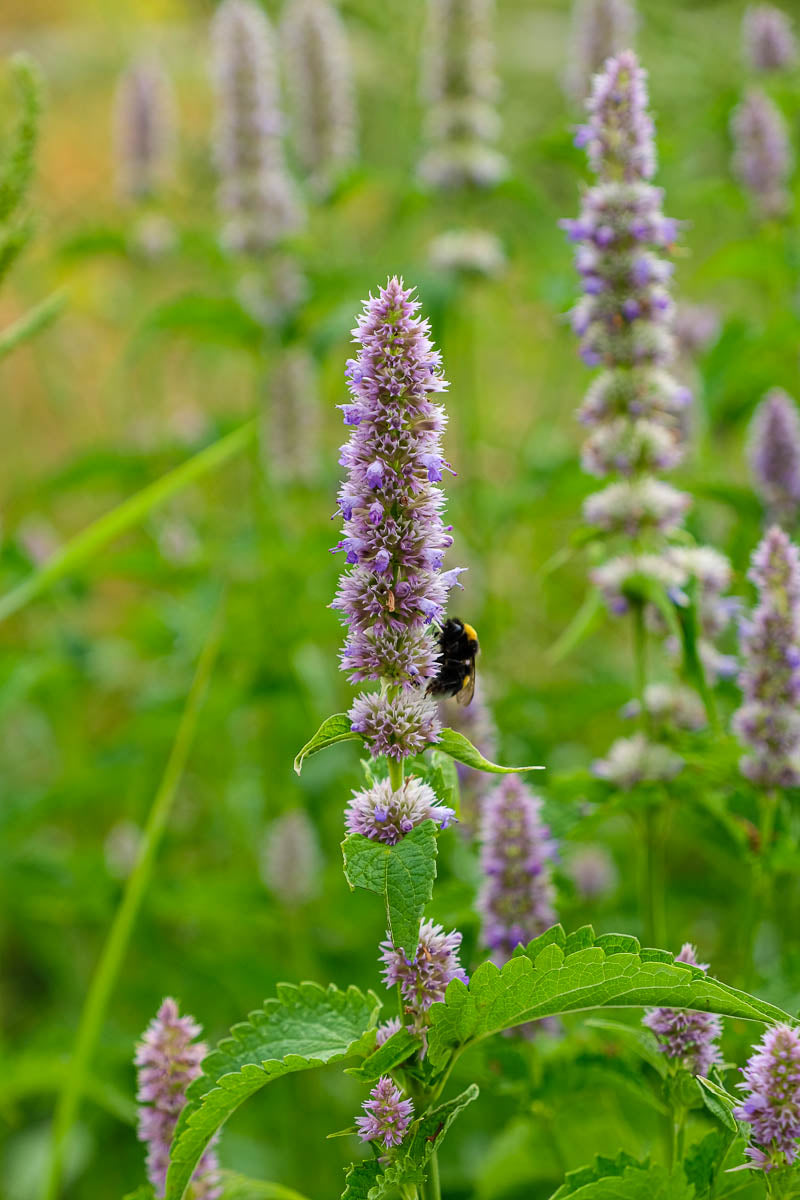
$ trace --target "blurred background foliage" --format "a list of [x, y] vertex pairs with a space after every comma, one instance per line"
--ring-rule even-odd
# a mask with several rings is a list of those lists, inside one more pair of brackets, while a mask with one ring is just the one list
[[[286, 978], [379, 987], [375, 949], [384, 929], [374, 897], [348, 893], [339, 866], [343, 805], [360, 776], [356, 750], [345, 744], [292, 775], [291, 757], [327, 713], [348, 707], [350, 690], [336, 669], [341, 632], [329, 605], [340, 563], [331, 557], [344, 366], [353, 319], [368, 291], [394, 272], [417, 284], [450, 378], [448, 452], [459, 473], [448, 488], [456, 541], [448, 561], [470, 566], [458, 609], [481, 633], [480, 673], [493, 704], [504, 760], [546, 763], [541, 789], [562, 848], [558, 906], [563, 924], [642, 933], [637, 897], [637, 849], [624, 814], [595, 804], [588, 766], [624, 728], [618, 711], [631, 695], [629, 629], [604, 618], [586, 640], [557, 663], [548, 652], [586, 596], [587, 552], [569, 548], [590, 483], [580, 472], [574, 411], [589, 381], [563, 317], [577, 290], [570, 249], [555, 222], [576, 212], [585, 161], [571, 141], [577, 114], [562, 88], [570, 15], [567, 0], [499, 0], [497, 30], [504, 150], [513, 166], [509, 180], [485, 195], [437, 199], [415, 185], [422, 114], [417, 92], [424, 0], [341, 0], [358, 78], [360, 163], [329, 202], [314, 205], [297, 249], [311, 288], [301, 327], [320, 374], [319, 471], [308, 485], [265, 485], [256, 449], [201, 480], [0, 627], [0, 1194], [22, 1200], [37, 1193], [54, 1099], [89, 979], [165, 762], [222, 587], [226, 590], [223, 643], [160, 858], [113, 1000], [68, 1158], [69, 1198], [120, 1197], [144, 1176], [134, 1129], [132, 1045], [165, 994], [175, 995], [215, 1040]], [[72, 534], [258, 410], [263, 372], [260, 332], [237, 299], [238, 267], [220, 250], [210, 150], [209, 3], [174, 0], [5, 0], [0, 47], [30, 52], [46, 77], [46, 98], [33, 207], [37, 234], [0, 298], [0, 327], [61, 287], [68, 304], [57, 323], [1, 364], [0, 585], [8, 592]], [[675, 295], [716, 308], [721, 332], [687, 371], [697, 389], [695, 446], [677, 481], [696, 495], [691, 532], [732, 556], [738, 593], [763, 518], [750, 492], [745, 451], [747, 420], [767, 387], [796, 391], [799, 245], [795, 220], [758, 226], [730, 171], [729, 117], [747, 78], [739, 50], [741, 3], [641, 0], [637, 46], [649, 74], [667, 213], [686, 221]], [[610, 1147], [659, 1156], [662, 1133], [645, 1067], [627, 1066], [624, 1046], [575, 1019], [563, 1041], [477, 1052], [462, 1070], [476, 1070], [485, 1093], [454, 1132], [444, 1162], [446, 1194], [484, 1199], [548, 1196], [564, 1173]], [[793, 1010], [800, 976], [798, 945], [785, 935], [798, 919], [797, 863], [786, 862], [778, 915], [760, 929], [756, 980], [739, 953], [748, 868], [741, 829], [720, 811], [712, 763], [690, 765], [675, 786], [667, 851], [669, 949], [693, 939], [718, 974]], [[318, 1196], [336, 1196], [354, 1147], [324, 1135], [349, 1123], [362, 1097], [355, 1082], [332, 1070], [278, 1081], [225, 1128], [222, 1162]], [[158, 200], [175, 238], [162, 254], [145, 254], [136, 238], [138, 214], [114, 195], [111, 142], [112, 94], [121, 70], [141, 51], [157, 51], [174, 84], [179, 114], [178, 172]], [[301, 805], [313, 820], [322, 853], [316, 889], [306, 903], [289, 907], [265, 887], [265, 839], [274, 818]], [[498, 233], [509, 260], [495, 280], [461, 285], [430, 267], [426, 248], [442, 229], [472, 222]], [[477, 963], [474, 858], [457, 836], [443, 839], [432, 915], [465, 932], [465, 963]], [[576, 851], [602, 842], [616, 859], [613, 885], [599, 898], [580, 897], [569, 871]], [[798, 139], [800, 78], [795, 71], [768, 85]], [[725, 1049], [740, 1060], [752, 1031], [730, 1022]], [[2, 76], [3, 127], [14, 121], [10, 80]]]

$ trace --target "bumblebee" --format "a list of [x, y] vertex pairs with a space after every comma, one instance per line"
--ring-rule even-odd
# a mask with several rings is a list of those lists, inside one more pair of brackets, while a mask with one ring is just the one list
[[439, 634], [440, 663], [438, 672], [427, 688], [428, 694], [455, 697], [458, 704], [467, 706], [474, 696], [476, 673], [476, 659], [479, 649], [479, 642], [475, 629], [457, 618], [448, 618], [441, 627]]

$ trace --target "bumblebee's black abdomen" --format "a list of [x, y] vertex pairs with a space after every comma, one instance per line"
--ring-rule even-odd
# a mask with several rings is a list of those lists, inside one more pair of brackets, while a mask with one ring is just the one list
[[442, 626], [439, 636], [441, 659], [438, 672], [427, 688], [429, 694], [463, 698], [468, 704], [474, 690], [475, 672], [475, 660], [479, 647], [477, 635], [473, 627], [456, 618], [449, 618]]

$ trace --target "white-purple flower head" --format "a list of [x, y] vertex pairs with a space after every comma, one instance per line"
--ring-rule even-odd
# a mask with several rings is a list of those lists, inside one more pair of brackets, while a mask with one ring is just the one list
[[745, 12], [742, 25], [743, 46], [745, 58], [751, 68], [762, 73], [784, 69], [795, 64], [797, 60], [797, 46], [791, 20], [787, 13], [773, 5], [764, 3], [749, 6]]
[[370, 1097], [363, 1105], [366, 1115], [355, 1119], [362, 1142], [380, 1141], [386, 1150], [401, 1144], [409, 1126], [413, 1112], [413, 1102], [409, 1099], [404, 1099], [400, 1090], [389, 1076], [381, 1076], [371, 1092]]
[[608, 58], [618, 53], [633, 43], [637, 22], [636, 10], [630, 0], [575, 0], [572, 15], [572, 25], [566, 79], [567, 89], [576, 100], [583, 100], [589, 92], [593, 76], [601, 69]]
[[767, 393], [756, 409], [751, 426], [750, 463], [757, 490], [774, 520], [790, 522], [796, 517], [800, 503], [800, 417], [793, 399], [783, 389], [775, 388]]
[[171, 171], [175, 137], [175, 103], [171, 83], [159, 61], [151, 56], [134, 62], [121, 77], [115, 93], [113, 127], [118, 189], [122, 195], [136, 200], [151, 196], [166, 179]]
[[292, 909], [307, 903], [319, 894], [323, 863], [316, 829], [304, 809], [296, 809], [280, 815], [267, 829], [261, 856], [261, 877], [269, 891], [287, 908]]
[[751, 87], [732, 114], [731, 127], [734, 142], [733, 171], [746, 191], [750, 194], [758, 214], [763, 218], [778, 217], [785, 213], [789, 204], [787, 184], [791, 166], [791, 152], [787, 127], [783, 115], [774, 103], [761, 89]]
[[518, 776], [510, 775], [503, 778], [485, 800], [481, 828], [481, 870], [483, 879], [477, 903], [482, 919], [482, 939], [500, 965], [509, 958], [518, 944], [525, 944], [555, 922], [554, 891], [550, 869], [555, 856], [555, 843], [548, 828], [541, 820], [541, 801]]
[[[723, 1061], [717, 1043], [722, 1031], [721, 1017], [697, 1011], [660, 1008], [649, 1011], [643, 1019], [643, 1024], [657, 1035], [662, 1052], [679, 1065], [695, 1075], [706, 1076], [712, 1066]], [[697, 963], [695, 948], [687, 942], [675, 958], [675, 963], [685, 963], [699, 968], [704, 972], [708, 970], [708, 964]]]
[[800, 782], [800, 575], [800, 556], [796, 547], [780, 527], [773, 525], [754, 552], [749, 577], [758, 589], [758, 603], [749, 621], [743, 624], [740, 636], [743, 666], [739, 680], [744, 702], [734, 715], [732, 728], [750, 752], [741, 761], [740, 766], [744, 776], [763, 787], [797, 786]]
[[785, 1023], [768, 1029], [743, 1070], [745, 1082], [739, 1086], [746, 1094], [745, 1100], [734, 1112], [735, 1117], [750, 1124], [756, 1145], [748, 1148], [745, 1153], [754, 1165], [766, 1171], [783, 1167], [796, 1161], [800, 1136], [800, 1033]]
[[413, 1027], [420, 1029], [425, 1028], [424, 1015], [433, 1003], [443, 1000], [448, 984], [456, 978], [467, 984], [468, 978], [460, 963], [458, 955], [462, 939], [461, 933], [455, 930], [445, 934], [443, 927], [426, 919], [421, 926], [418, 946], [413, 958], [409, 959], [402, 947], [396, 948], [388, 938], [380, 945], [385, 984], [389, 988], [399, 985], [406, 1007], [406, 1013], [411, 1016]]
[[419, 164], [419, 177], [432, 188], [449, 189], [467, 186], [490, 187], [501, 181], [507, 173], [507, 161], [495, 146], [500, 130], [500, 121], [496, 106], [498, 82], [494, 66], [493, 30], [494, 0], [428, 0], [428, 21], [425, 39], [422, 76], [422, 98], [427, 107], [426, 132], [428, 147]]
[[356, 152], [355, 133], [356, 119], [354, 90], [346, 32], [338, 11], [326, 0], [292, 0], [286, 12], [283, 29], [287, 58], [287, 85], [292, 102], [293, 124], [299, 157], [315, 188], [323, 193], [329, 190], [336, 178], [353, 160]]
[[[201, 1074], [201, 1062], [208, 1052], [205, 1044], [195, 1040], [203, 1030], [189, 1015], [181, 1017], [175, 1000], [166, 998], [136, 1047], [135, 1062], [138, 1069], [138, 1085], [137, 1098], [140, 1102], [138, 1136], [147, 1146], [147, 1174], [157, 1196], [162, 1197], [164, 1193], [172, 1136], [180, 1113], [186, 1102], [186, 1091], [190, 1083]], [[215, 1151], [210, 1146], [201, 1158], [192, 1180], [192, 1196], [197, 1200], [216, 1200], [223, 1193], [218, 1177], [218, 1165]]]
[[378, 780], [362, 791], [355, 793], [344, 813], [347, 833], [358, 833], [393, 846], [426, 820], [433, 819], [440, 828], [445, 828], [456, 819], [454, 809], [439, 803], [431, 787], [415, 776], [409, 774], [396, 791], [388, 779]]
[[653, 121], [648, 111], [647, 76], [633, 51], [624, 50], [607, 61], [592, 81], [592, 92], [587, 102], [588, 120], [578, 131], [577, 144], [586, 147], [591, 166], [601, 181], [647, 182], [655, 173], [656, 165]]
[[253, 0], [222, 0], [214, 15], [212, 26], [213, 66], [217, 97], [215, 136], [215, 160], [219, 176], [219, 202], [225, 221], [223, 240], [229, 250], [253, 254], [263, 253], [301, 226], [304, 216], [295, 187], [287, 171], [283, 147], [283, 120], [280, 106], [279, 81], [273, 30], [263, 9]]
[[366, 305], [353, 336], [361, 351], [346, 367], [351, 401], [342, 407], [351, 438], [342, 448], [340, 461], [348, 475], [339, 493], [339, 511], [344, 520], [344, 536], [335, 549], [344, 551], [347, 566], [332, 606], [341, 612], [349, 628], [341, 665], [353, 681], [381, 680], [381, 693], [357, 698], [350, 717], [372, 752], [401, 758], [419, 752], [439, 735], [435, 705], [425, 693], [426, 685], [437, 673], [439, 651], [434, 626], [444, 618], [449, 591], [457, 584], [459, 569], [443, 571], [443, 560], [453, 538], [441, 519], [445, 499], [439, 483], [450, 468], [443, 455], [441, 436], [446, 420], [443, 407], [434, 398], [448, 386], [442, 376], [440, 356], [428, 338], [428, 322], [418, 317], [419, 301], [394, 277]]

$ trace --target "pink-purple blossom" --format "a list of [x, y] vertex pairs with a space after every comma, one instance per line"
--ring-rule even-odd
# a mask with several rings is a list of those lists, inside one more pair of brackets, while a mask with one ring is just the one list
[[552, 863], [555, 857], [555, 843], [541, 817], [542, 802], [518, 776], [510, 775], [503, 778], [485, 799], [480, 835], [481, 845], [480, 865], [483, 878], [477, 904], [482, 920], [482, 942], [493, 952], [499, 964], [505, 962], [519, 943], [525, 944], [555, 922], [554, 891], [551, 874]]
[[787, 13], [771, 4], [764, 3], [749, 6], [745, 12], [742, 25], [743, 47], [746, 61], [755, 71], [768, 72], [780, 70], [795, 64], [797, 59], [797, 44], [791, 20]]
[[[695, 1075], [706, 1076], [713, 1065], [722, 1061], [717, 1043], [722, 1031], [721, 1017], [713, 1014], [689, 1010], [676, 1010], [668, 1008], [658, 1008], [646, 1013], [642, 1023], [657, 1035], [661, 1051], [677, 1064]], [[675, 963], [685, 963], [699, 968], [704, 972], [708, 970], [708, 964], [698, 963], [695, 948], [687, 942], [675, 958]]]
[[443, 1000], [448, 984], [456, 978], [467, 984], [468, 978], [459, 961], [459, 950], [463, 936], [456, 929], [446, 934], [442, 926], [425, 919], [421, 924], [418, 947], [413, 958], [408, 958], [403, 948], [393, 946], [389, 934], [380, 947], [385, 985], [389, 988], [399, 985], [405, 1005], [405, 1010], [414, 1028], [425, 1030], [425, 1014], [433, 1003]]
[[797, 786], [800, 781], [800, 627], [800, 554], [781, 527], [772, 526], [754, 552], [749, 577], [757, 588], [758, 603], [749, 620], [743, 622], [740, 637], [743, 665], [739, 680], [744, 702], [733, 716], [733, 730], [749, 751], [740, 762], [741, 771], [751, 781], [763, 787]]
[[388, 779], [377, 780], [363, 790], [355, 793], [344, 814], [348, 833], [357, 833], [389, 845], [395, 845], [425, 820], [432, 819], [443, 829], [456, 819], [454, 810], [440, 803], [430, 786], [415, 776], [409, 774], [395, 791]]
[[[177, 1004], [172, 998], [166, 998], [136, 1047], [135, 1062], [139, 1072], [137, 1098], [140, 1102], [138, 1136], [147, 1146], [147, 1175], [158, 1197], [164, 1195], [172, 1136], [180, 1113], [186, 1102], [186, 1091], [190, 1083], [201, 1074], [201, 1063], [207, 1053], [205, 1043], [196, 1041], [202, 1030], [191, 1016], [180, 1016]], [[195, 1200], [217, 1200], [222, 1191], [218, 1176], [218, 1161], [213, 1147], [209, 1147], [203, 1155], [192, 1178], [192, 1195]]]
[[785, 213], [789, 204], [787, 185], [791, 164], [791, 152], [787, 126], [783, 115], [771, 99], [761, 89], [753, 87], [749, 89], [732, 114], [731, 129], [734, 143], [733, 170], [743, 187], [750, 195], [757, 213], [763, 218], [779, 217]]
[[370, 751], [399, 759], [419, 752], [437, 739], [440, 727], [434, 701], [426, 695], [426, 685], [437, 674], [439, 651], [434, 625], [443, 619], [450, 590], [457, 584], [459, 569], [443, 570], [444, 556], [453, 539], [442, 518], [444, 495], [438, 484], [449, 467], [440, 442], [446, 419], [443, 407], [434, 398], [446, 388], [439, 355], [428, 336], [428, 322], [417, 316], [420, 304], [398, 278], [393, 278], [366, 305], [354, 334], [360, 354], [346, 365], [351, 401], [343, 407], [345, 423], [352, 432], [339, 457], [348, 474], [337, 498], [345, 529], [336, 549], [344, 552], [346, 565], [333, 606], [341, 612], [349, 631], [340, 664], [353, 681], [381, 680], [381, 692], [358, 696], [350, 713], [354, 730], [361, 732]]
[[750, 1124], [755, 1144], [748, 1147], [745, 1153], [755, 1166], [768, 1171], [796, 1162], [800, 1132], [800, 1035], [796, 1029], [783, 1023], [767, 1030], [743, 1069], [744, 1083], [739, 1086], [746, 1094], [744, 1101], [734, 1112], [735, 1117]]
[[750, 463], [756, 487], [772, 518], [780, 523], [792, 521], [800, 506], [800, 417], [793, 399], [781, 388], [773, 388], [765, 395], [756, 409], [751, 426]]
[[370, 1098], [362, 1104], [366, 1114], [355, 1119], [362, 1142], [380, 1141], [386, 1150], [400, 1145], [407, 1131], [414, 1111], [413, 1102], [409, 1099], [404, 1099], [401, 1091], [389, 1076], [381, 1076], [370, 1093]]

